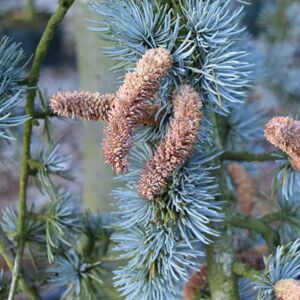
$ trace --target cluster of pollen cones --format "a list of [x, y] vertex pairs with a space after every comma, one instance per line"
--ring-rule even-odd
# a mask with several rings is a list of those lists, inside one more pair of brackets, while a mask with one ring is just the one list
[[[133, 134], [136, 127], [143, 125], [154, 126], [158, 124], [156, 116], [160, 106], [151, 103], [159, 89], [161, 80], [168, 75], [173, 65], [172, 57], [168, 50], [161, 48], [148, 50], [137, 64], [135, 71], [126, 74], [123, 85], [113, 94], [100, 95], [99, 93], [81, 92], [61, 92], [54, 95], [50, 102], [51, 109], [60, 116], [81, 118], [88, 120], [107, 122], [103, 144], [104, 160], [111, 165], [115, 172], [120, 173], [125, 172], [128, 168], [128, 155], [133, 143]], [[138, 191], [143, 198], [151, 200], [159, 195], [168, 182], [174, 171], [188, 159], [196, 142], [202, 118], [202, 102], [198, 92], [188, 85], [182, 85], [172, 94], [173, 110], [173, 115], [165, 137], [161, 140], [154, 153], [153, 157], [146, 165], [142, 172], [140, 181], [138, 185]]]

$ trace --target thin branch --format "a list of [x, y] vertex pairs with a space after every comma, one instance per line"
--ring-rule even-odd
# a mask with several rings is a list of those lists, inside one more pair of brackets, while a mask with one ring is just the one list
[[269, 152], [257, 154], [245, 151], [241, 152], [226, 151], [221, 155], [221, 159], [225, 160], [234, 161], [254, 162], [260, 162], [275, 161], [278, 159], [275, 154], [277, 153], [273, 152]]
[[[17, 235], [17, 250], [14, 265], [12, 283], [10, 289], [8, 300], [13, 300], [17, 289], [21, 266], [22, 258], [25, 246], [25, 240], [24, 235], [26, 211], [27, 191], [28, 180], [30, 173], [30, 169], [28, 162], [31, 157], [30, 149], [32, 132], [32, 120], [28, 120], [24, 125], [23, 138], [23, 143], [22, 162], [20, 178], [19, 199], [19, 209]], [[52, 40], [56, 29], [63, 19], [65, 15], [75, 0], [60, 0], [58, 8], [49, 20], [37, 47], [34, 57], [32, 67], [28, 79], [28, 87], [26, 101], [26, 114], [33, 117], [34, 109], [34, 103], [36, 96], [36, 87], [38, 82], [42, 63], [48, 51], [50, 43]]]
[[271, 251], [272, 250], [278, 245], [279, 241], [278, 234], [272, 229], [273, 228], [261, 220], [260, 219], [256, 219], [250, 216], [246, 216], [238, 214], [235, 214], [230, 218], [229, 223], [233, 226], [245, 229], [259, 233], [262, 235], [269, 247]]
[[237, 275], [245, 277], [253, 281], [258, 281], [261, 274], [260, 272], [254, 269], [249, 267], [243, 263], [241, 262], [235, 262], [233, 268], [234, 273]]
[[48, 215], [43, 213], [39, 213], [29, 212], [29, 210], [26, 214], [28, 218], [29, 218], [35, 221], [47, 222], [48, 216]]
[[262, 217], [261, 220], [262, 221], [268, 224], [273, 222], [280, 221], [285, 221], [287, 218], [287, 213], [283, 211], [278, 211], [280, 212], [276, 212], [268, 214]]
[[[1, 225], [0, 226], [0, 252], [7, 264], [10, 269], [13, 270], [14, 264], [15, 254], [13, 249], [14, 249], [13, 245], [7, 237]], [[26, 279], [26, 278], [22, 271], [19, 276], [20, 284], [20, 285], [22, 289], [30, 300], [40, 299], [40, 297], [37, 291], [34, 287], [31, 287]]]
[[58, 115], [53, 112], [49, 110], [50, 111], [36, 111], [32, 114], [33, 118], [38, 119], [44, 119], [54, 117], [58, 117]]
[[28, 164], [29, 166], [31, 171], [35, 172], [39, 170], [44, 167], [44, 163], [42, 161], [31, 159], [28, 160]]

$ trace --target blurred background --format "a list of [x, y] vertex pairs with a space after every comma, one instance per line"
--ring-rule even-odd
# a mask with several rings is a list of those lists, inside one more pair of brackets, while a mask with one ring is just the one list
[[[249, 32], [249, 45], [245, 45], [252, 53], [257, 66], [254, 75], [255, 84], [250, 94], [251, 99], [260, 103], [263, 107], [267, 107], [270, 115], [288, 114], [295, 117], [299, 111], [300, 97], [300, 0], [247, 0], [252, 5], [246, 5], [244, 20]], [[114, 74], [108, 70], [112, 67], [112, 62], [101, 54], [101, 47], [106, 46], [106, 42], [100, 40], [95, 32], [89, 31], [88, 27], [94, 25], [89, 21], [97, 18], [89, 12], [87, 1], [83, 0], [76, 0], [74, 5], [56, 34], [48, 55], [43, 67], [39, 85], [42, 98], [48, 100], [51, 95], [57, 91], [66, 90], [84, 90], [104, 92], [110, 92], [115, 90], [117, 80]], [[55, 138], [55, 142], [62, 144], [62, 151], [67, 155], [73, 155], [70, 162], [72, 169], [73, 181], [67, 181], [62, 184], [70, 187], [78, 196], [85, 208], [102, 211], [110, 210], [111, 197], [110, 193], [114, 184], [111, 171], [104, 165], [101, 152], [102, 124], [61, 120], [53, 117], [51, 124]], [[30, 60], [49, 17], [56, 7], [58, 1], [40, 0], [0, 0], [0, 36], [7, 35], [21, 43]], [[0, 163], [0, 206], [16, 203], [18, 195], [18, 180], [20, 157], [20, 148], [16, 139], [12, 148], [2, 144], [0, 151], [6, 163]], [[30, 198], [36, 201], [44, 199], [32, 184], [30, 191]], [[44, 126], [40, 126], [40, 135], [35, 136], [33, 149], [38, 149], [43, 134]], [[262, 174], [258, 178], [264, 178], [266, 174]], [[7, 165], [14, 164], [14, 169]]]

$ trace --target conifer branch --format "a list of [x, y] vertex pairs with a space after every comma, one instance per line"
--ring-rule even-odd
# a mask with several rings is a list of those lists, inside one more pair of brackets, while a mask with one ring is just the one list
[[258, 271], [252, 268], [249, 268], [248, 266], [241, 262], [235, 262], [233, 268], [235, 274], [241, 276], [245, 277], [253, 281], [258, 281], [258, 280], [261, 275], [262, 274]]
[[277, 234], [268, 224], [261, 220], [257, 219], [254, 218], [250, 216], [246, 216], [238, 214], [236, 214], [229, 219], [229, 223], [233, 226], [241, 228], [250, 230], [261, 234], [265, 240], [271, 250], [275, 250], [274, 249], [279, 243], [279, 239]]
[[278, 211], [278, 212], [271, 213], [266, 215], [261, 218], [261, 221], [268, 224], [273, 222], [280, 221], [285, 221], [288, 217], [286, 213], [287, 212], [282, 211]]
[[32, 115], [34, 119], [44, 119], [53, 117], [57, 117], [57, 115], [51, 111], [50, 110], [48, 111], [35, 111]]
[[234, 161], [253, 162], [261, 162], [274, 161], [278, 159], [275, 154], [277, 153], [273, 152], [269, 152], [257, 154], [245, 151], [239, 152], [229, 151], [225, 151], [221, 156], [222, 160]]
[[43, 162], [39, 161], [40, 160], [29, 159], [28, 162], [29, 168], [30, 166], [31, 171], [38, 171], [41, 167], [45, 167], [44, 166]]
[[[17, 248], [13, 271], [13, 276], [8, 299], [13, 300], [17, 289], [21, 266], [22, 258], [25, 246], [25, 237], [24, 233], [25, 225], [27, 194], [26, 196], [29, 174], [30, 176], [30, 170], [28, 162], [31, 157], [30, 149], [32, 130], [32, 120], [27, 120], [24, 126], [23, 141], [22, 163], [20, 179], [19, 202], [18, 229], [17, 238]], [[38, 45], [35, 53], [31, 70], [28, 79], [28, 90], [26, 100], [26, 114], [33, 117], [34, 109], [34, 103], [36, 95], [36, 88], [39, 78], [40, 70], [44, 59], [47, 53], [50, 43], [53, 38], [56, 29], [61, 22], [74, 1], [75, 0], [61, 0], [57, 9], [49, 20], [47, 25]]]

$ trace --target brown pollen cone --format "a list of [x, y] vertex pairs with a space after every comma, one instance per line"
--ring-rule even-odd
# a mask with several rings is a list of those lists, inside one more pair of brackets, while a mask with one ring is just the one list
[[197, 272], [193, 273], [186, 283], [183, 290], [183, 299], [186, 300], [194, 300], [198, 291], [203, 289], [206, 286], [207, 282], [207, 266], [202, 266], [200, 270]]
[[161, 79], [166, 76], [172, 67], [173, 62], [172, 57], [168, 50], [161, 48], [148, 50], [138, 63], [135, 71], [131, 73], [127, 73], [123, 84], [117, 92], [116, 95], [117, 100], [111, 113], [111, 117], [105, 132], [105, 137], [103, 145], [104, 158], [106, 162], [111, 164], [114, 170], [118, 173], [125, 172], [128, 166], [127, 155], [133, 143], [132, 137], [134, 128], [140, 123], [140, 120], [147, 118], [147, 101], [153, 99], [159, 88]]
[[276, 283], [274, 288], [275, 290], [276, 300], [300, 300], [300, 282], [297, 281], [293, 279], [284, 279], [277, 282]]
[[159, 144], [154, 154], [154, 156], [146, 165], [141, 175], [141, 178], [138, 185], [138, 189], [141, 196], [146, 199], [152, 200], [155, 196], [160, 194], [162, 190], [167, 184], [174, 171], [184, 163], [189, 157], [197, 140], [198, 132], [201, 124], [202, 116], [201, 107], [202, 109], [202, 102], [198, 92], [188, 85], [182, 85], [179, 89], [173, 96], [173, 117], [171, 121], [165, 137]]
[[[66, 91], [54, 94], [50, 100], [50, 106], [53, 112], [61, 116], [72, 118], [78, 118], [86, 120], [97, 121], [104, 121], [108, 122], [111, 115], [111, 111], [113, 107], [116, 100], [115, 95], [111, 94], [101, 95], [99, 93], [81, 92], [75, 92]], [[155, 116], [160, 107], [156, 104], [148, 105], [147, 108], [139, 122], [140, 125], [156, 126], [158, 122], [155, 118]]]
[[272, 144], [280, 149], [289, 155], [291, 162], [292, 166], [296, 171], [300, 171], [300, 121], [296, 121], [289, 117], [273, 117], [265, 126], [265, 136], [268, 141]]
[[227, 169], [229, 174], [232, 179], [237, 191], [237, 198], [240, 210], [242, 212], [247, 215], [249, 215], [252, 213], [254, 206], [257, 201], [255, 183], [253, 179], [250, 175], [241, 164], [234, 163], [229, 164]]
[[102, 95], [98, 93], [82, 92], [71, 92], [67, 91], [65, 92], [59, 92], [52, 96], [50, 100], [50, 106], [52, 110], [56, 113], [61, 116], [70, 117], [74, 118], [75, 117], [87, 120], [97, 121], [101, 120], [108, 121], [112, 107], [114, 106], [115, 96], [111, 94]]

